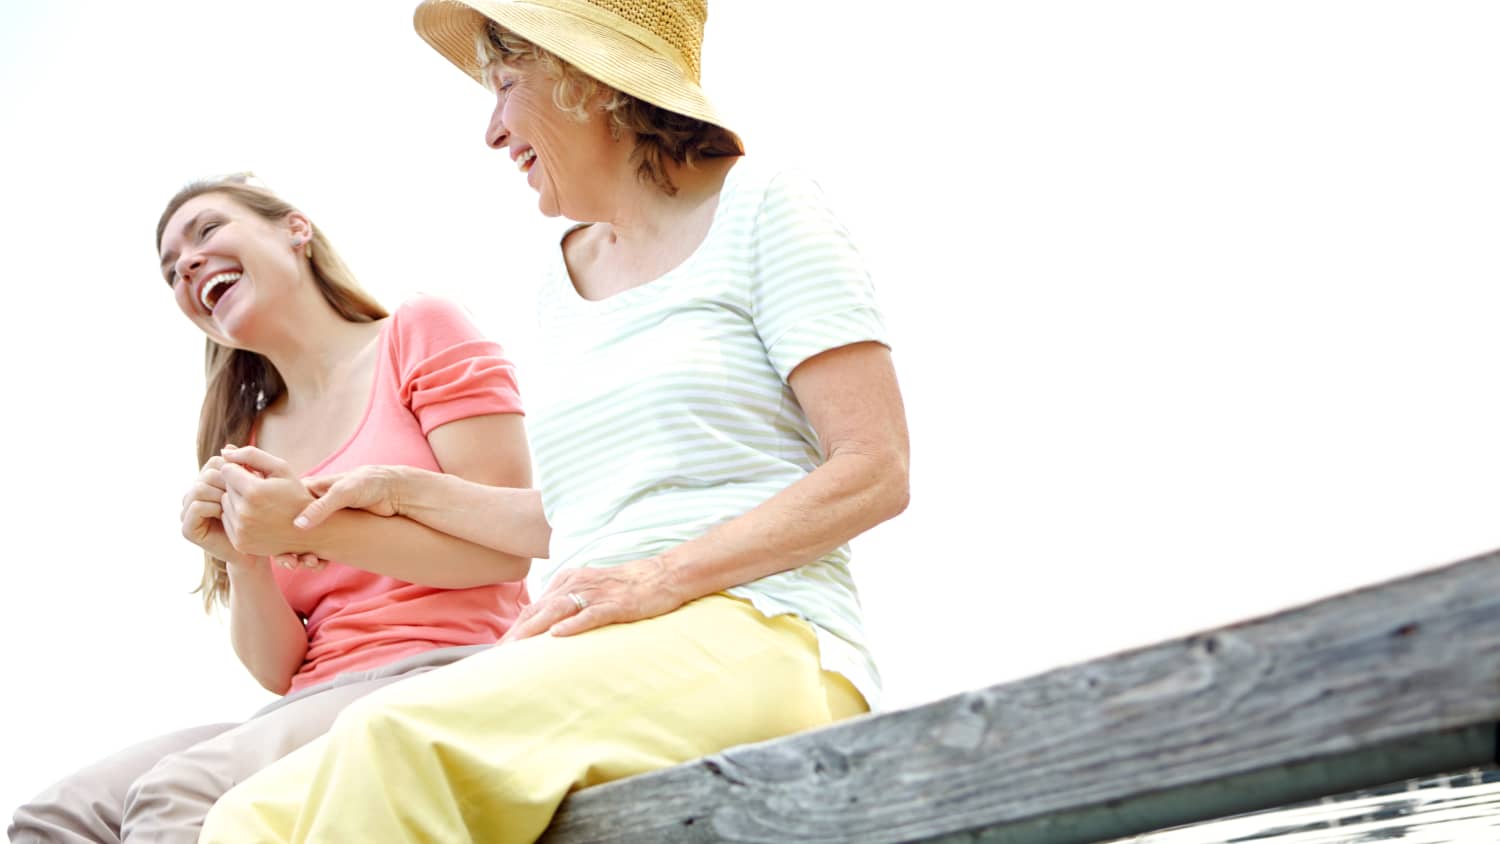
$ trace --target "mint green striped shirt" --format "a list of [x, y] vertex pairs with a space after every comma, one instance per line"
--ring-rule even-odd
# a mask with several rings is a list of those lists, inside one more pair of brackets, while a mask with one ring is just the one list
[[[817, 438], [785, 379], [799, 363], [823, 351], [862, 341], [886, 341], [869, 277], [845, 229], [837, 222], [816, 184], [796, 172], [765, 170], [746, 158], [730, 169], [707, 238], [684, 263], [656, 280], [596, 302], [578, 296], [560, 255], [539, 297], [541, 352], [530, 398], [534, 456], [546, 515], [552, 527], [550, 559], [536, 562], [541, 585], [563, 568], [609, 566], [661, 553], [751, 509], [811, 472], [823, 460]], [[792, 613], [810, 622], [817, 632], [824, 667], [846, 676], [874, 708], [879, 699], [880, 677], [868, 650], [847, 544], [806, 565], [728, 590], [769, 615]]]

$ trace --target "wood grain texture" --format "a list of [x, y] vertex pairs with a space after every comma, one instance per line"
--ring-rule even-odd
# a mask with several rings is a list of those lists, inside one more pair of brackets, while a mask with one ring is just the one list
[[692, 763], [579, 792], [567, 799], [544, 840], [557, 844], [587, 841], [795, 841], [862, 842], [949, 841], [1066, 842], [1098, 840], [1484, 762], [1495, 758], [1495, 723], [1500, 720], [1500, 556], [1499, 552], [1251, 621], [956, 696], [915, 708], [865, 717], [796, 736], [731, 749]]

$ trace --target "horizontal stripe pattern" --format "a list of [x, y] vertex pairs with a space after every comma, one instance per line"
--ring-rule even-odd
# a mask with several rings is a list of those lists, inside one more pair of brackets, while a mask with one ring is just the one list
[[[534, 595], [561, 568], [615, 565], [666, 551], [752, 509], [816, 468], [823, 460], [817, 438], [786, 380], [793, 369], [812, 355], [855, 342], [887, 340], [871, 282], [845, 228], [837, 221], [814, 182], [794, 171], [772, 171], [744, 158], [730, 170], [708, 235], [687, 262], [652, 282], [595, 302], [578, 296], [559, 256], [539, 298], [542, 349], [534, 381], [532, 441], [540, 489], [552, 530], [551, 558], [534, 567]], [[874, 707], [879, 699], [879, 676], [867, 648], [847, 544], [817, 561], [731, 590], [768, 614], [793, 613], [817, 628], [824, 666], [847, 676]]]

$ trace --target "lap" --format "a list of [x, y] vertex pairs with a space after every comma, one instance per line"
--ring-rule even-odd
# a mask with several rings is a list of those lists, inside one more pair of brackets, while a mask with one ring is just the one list
[[601, 732], [640, 729], [644, 722], [665, 726], [695, 746], [679, 749], [689, 754], [790, 732], [851, 714], [828, 711], [827, 678], [820, 665], [815, 633], [805, 621], [789, 616], [766, 617], [745, 601], [715, 594], [653, 619], [601, 628], [571, 637], [540, 636], [501, 645], [458, 663], [381, 691], [352, 706], [349, 719], [398, 711], [410, 723], [424, 723], [459, 740], [476, 735], [546, 736], [588, 744], [598, 741]]
[[797, 732], [864, 711], [864, 701], [847, 681], [821, 669], [816, 636], [808, 623], [789, 616], [765, 617], [746, 602], [718, 594], [649, 620], [600, 628], [572, 637], [539, 636], [503, 645], [374, 693], [350, 705], [327, 734], [230, 792], [212, 811], [203, 842], [333, 840], [334, 830], [366, 840], [534, 840], [568, 791], [671, 765], [737, 745]]

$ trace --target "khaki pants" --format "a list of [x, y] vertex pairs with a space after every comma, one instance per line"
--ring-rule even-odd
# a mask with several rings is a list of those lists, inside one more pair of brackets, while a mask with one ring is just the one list
[[19, 844], [101, 844], [105, 842], [149, 842], [153, 844], [190, 844], [197, 841], [201, 825], [212, 804], [233, 786], [326, 732], [339, 712], [352, 702], [385, 685], [455, 661], [490, 647], [486, 645], [438, 649], [409, 657], [371, 671], [352, 672], [278, 700], [240, 724], [226, 723], [190, 728], [143, 741], [80, 770], [54, 784], [17, 811], [9, 831], [10, 840]]
[[568, 791], [690, 760], [733, 746], [808, 729], [865, 711], [865, 701], [843, 677], [821, 669], [814, 630], [792, 616], [766, 617], [744, 601], [717, 594], [649, 620], [600, 628], [572, 637], [539, 636], [498, 646], [459, 663], [385, 689], [349, 706], [325, 736], [234, 788], [211, 811], [202, 833], [205, 844], [266, 844], [270, 842], [480, 842], [498, 844], [534, 841]]

